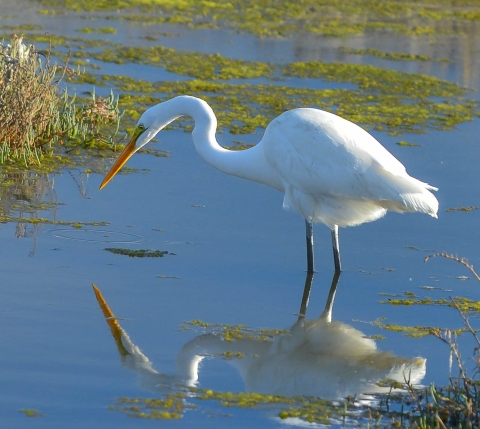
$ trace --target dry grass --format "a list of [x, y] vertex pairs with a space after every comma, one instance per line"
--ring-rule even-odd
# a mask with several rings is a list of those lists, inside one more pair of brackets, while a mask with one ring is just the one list
[[120, 116], [118, 108], [118, 101], [112, 94], [109, 98], [93, 97], [85, 104], [81, 104], [65, 90], [58, 88], [65, 72], [76, 74], [67, 67], [61, 67], [51, 62], [49, 54], [38, 53], [33, 45], [27, 46], [23, 43], [22, 38], [14, 35], [9, 44], [0, 42], [0, 163], [20, 160], [27, 166], [33, 163], [40, 164], [40, 160], [44, 154], [51, 150], [54, 144], [72, 140], [79, 144], [98, 139], [104, 139], [99, 129], [105, 125], [110, 126], [110, 136], [105, 138], [111, 141], [113, 135], [117, 132]]

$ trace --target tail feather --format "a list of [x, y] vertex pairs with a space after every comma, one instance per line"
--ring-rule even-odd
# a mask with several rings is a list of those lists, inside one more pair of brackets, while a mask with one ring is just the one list
[[437, 219], [438, 207], [438, 201], [434, 195], [426, 189], [421, 193], [410, 194], [412, 193], [400, 195], [403, 198], [405, 206], [411, 209], [411, 211], [429, 214], [429, 215]]
[[431, 216], [437, 218], [439, 204], [437, 198], [429, 191], [438, 191], [438, 188], [430, 185], [428, 183], [422, 182], [408, 175], [402, 176], [397, 176], [385, 171], [382, 173], [389, 178], [383, 183], [388, 187], [389, 194], [393, 196], [385, 199], [383, 206], [389, 210], [403, 212], [417, 212], [429, 214]]

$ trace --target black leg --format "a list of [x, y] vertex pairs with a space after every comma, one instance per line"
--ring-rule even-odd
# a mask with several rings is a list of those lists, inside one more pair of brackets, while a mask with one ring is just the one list
[[310, 293], [314, 275], [314, 273], [308, 272], [306, 276], [305, 284], [299, 314], [298, 321], [302, 321], [305, 319], [308, 305], [309, 301]]
[[[321, 318], [326, 318], [330, 323], [332, 316], [333, 306], [337, 288], [341, 274], [341, 271], [335, 271], [332, 278], [332, 281], [328, 296], [323, 313], [322, 312]], [[307, 273], [305, 283], [303, 295], [299, 313], [298, 322], [302, 323], [305, 319], [307, 311], [311, 289], [313, 283], [314, 273]]]
[[[341, 272], [340, 250], [339, 249], [338, 227], [336, 224], [332, 230], [331, 229], [332, 240], [333, 254], [334, 258], [335, 270], [337, 272]], [[313, 242], [313, 236], [312, 238], [312, 244]]]
[[333, 276], [330, 290], [328, 296], [324, 311], [321, 316], [321, 318], [326, 318], [328, 322], [330, 322], [332, 317], [333, 305], [336, 292], [339, 280], [341, 273], [340, 271], [335, 271]]
[[307, 256], [307, 272], [309, 273], [313, 273], [315, 272], [314, 267], [314, 249], [313, 226], [313, 222], [311, 221], [306, 220], [306, 234]]

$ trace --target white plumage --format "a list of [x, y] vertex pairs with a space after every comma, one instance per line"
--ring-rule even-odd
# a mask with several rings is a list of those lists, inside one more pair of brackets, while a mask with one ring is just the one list
[[323, 223], [332, 228], [336, 225], [341, 226], [351, 226], [378, 219], [389, 210], [400, 212], [418, 212], [427, 213], [435, 217], [438, 209], [438, 200], [428, 191], [437, 189], [408, 175], [404, 166], [367, 132], [358, 126], [333, 114], [315, 109], [302, 108], [289, 111], [281, 115], [270, 123], [261, 142], [266, 160], [280, 176], [285, 194], [284, 205], [301, 214], [304, 218]]
[[300, 108], [285, 112], [269, 124], [262, 139], [256, 146], [244, 151], [230, 151], [220, 146], [215, 137], [217, 122], [213, 110], [204, 100], [188, 96], [180, 96], [152, 107], [141, 116], [132, 139], [103, 181], [101, 188], [105, 186], [130, 157], [139, 149], [146, 144], [163, 128], [178, 117], [186, 115], [194, 119], [195, 125], [192, 135], [196, 149], [202, 158], [220, 171], [267, 185], [284, 192], [284, 206], [302, 215], [307, 223], [307, 249], [308, 271], [313, 273], [313, 237], [312, 222], [324, 223], [331, 228], [336, 271], [340, 271], [340, 264], [337, 226], [351, 226], [375, 220], [386, 214], [387, 210], [398, 212], [418, 212], [437, 217], [438, 201], [430, 191], [438, 189], [408, 175], [404, 166], [373, 137], [360, 127], [338, 116], [318, 109]]

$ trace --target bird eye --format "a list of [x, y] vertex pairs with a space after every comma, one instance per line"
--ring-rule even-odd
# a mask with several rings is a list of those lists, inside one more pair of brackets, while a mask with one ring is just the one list
[[145, 128], [146, 127], [142, 124], [139, 124], [137, 128], [138, 128], [138, 129], [143, 131]]

